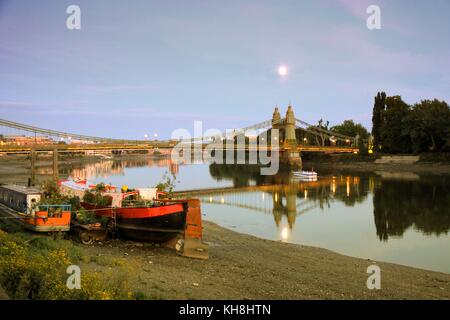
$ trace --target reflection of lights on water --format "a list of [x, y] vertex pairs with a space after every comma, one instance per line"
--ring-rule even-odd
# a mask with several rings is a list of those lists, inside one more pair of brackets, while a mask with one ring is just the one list
[[212, 201], [212, 197], [209, 197], [209, 201], [211, 204]]
[[265, 198], [265, 194], [263, 192], [262, 194], [262, 200], [266, 199]]
[[306, 188], [304, 191], [304, 198], [307, 199], [308, 197], [308, 191]]
[[336, 184], [335, 180], [333, 180], [332, 185], [332, 191], [334, 195], [336, 192]]
[[351, 196], [350, 195], [350, 177], [347, 176], [346, 181], [346, 187], [347, 197]]
[[221, 203], [224, 204], [225, 200], [224, 202], [224, 197], [222, 195], [221, 199]]
[[275, 193], [275, 202], [279, 201], [278, 200], [278, 195], [279, 194]]
[[287, 241], [289, 237], [289, 231], [288, 227], [284, 227], [281, 232], [281, 238], [283, 241]]

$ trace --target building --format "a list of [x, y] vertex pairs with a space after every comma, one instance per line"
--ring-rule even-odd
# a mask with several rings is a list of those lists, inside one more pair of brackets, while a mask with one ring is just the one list
[[44, 145], [53, 144], [56, 142], [55, 141], [47, 137], [39, 136], [33, 137], [35, 136], [21, 136], [18, 135], [14, 136], [3, 136], [2, 143], [2, 144], [11, 145], [25, 146], [30, 145]]

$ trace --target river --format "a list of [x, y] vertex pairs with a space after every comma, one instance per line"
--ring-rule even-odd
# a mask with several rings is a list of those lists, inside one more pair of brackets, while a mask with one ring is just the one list
[[166, 175], [176, 174], [176, 191], [217, 188], [220, 190], [196, 195], [201, 199], [204, 218], [230, 229], [268, 239], [326, 248], [345, 255], [406, 265], [425, 269], [450, 273], [450, 175], [422, 176], [412, 173], [391, 173], [381, 172], [364, 174], [347, 172], [319, 171], [318, 182], [301, 182], [293, 178], [289, 172], [282, 171], [275, 176], [261, 176], [256, 166], [236, 165], [194, 164], [177, 166], [166, 160], [137, 159], [133, 160], [107, 160], [68, 169], [67, 174], [73, 177], [86, 178], [93, 182], [105, 182], [120, 186], [155, 186]]

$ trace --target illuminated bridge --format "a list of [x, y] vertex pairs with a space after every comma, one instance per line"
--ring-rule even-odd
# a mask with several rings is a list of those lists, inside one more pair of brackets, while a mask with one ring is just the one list
[[[300, 152], [354, 153], [358, 152], [358, 137], [351, 137], [331, 131], [321, 125], [312, 125], [294, 117], [293, 107], [289, 106], [285, 117], [282, 118], [276, 107], [271, 119], [247, 127], [230, 130], [223, 134], [211, 135], [180, 140], [135, 140], [106, 138], [52, 130], [0, 119], [0, 132], [1, 138], [0, 153], [14, 154], [36, 152], [46, 152], [55, 150], [60, 153], [103, 153], [137, 151], [167, 153], [178, 144], [184, 145], [188, 144], [195, 150], [196, 146], [201, 150], [209, 146], [214, 146], [216, 150], [240, 150], [277, 151], [282, 155], [281, 159], [291, 162], [301, 161]], [[264, 141], [263, 133], [270, 133], [270, 141]], [[302, 137], [297, 136], [296, 129], [301, 129]], [[239, 136], [245, 138], [240, 140]]]

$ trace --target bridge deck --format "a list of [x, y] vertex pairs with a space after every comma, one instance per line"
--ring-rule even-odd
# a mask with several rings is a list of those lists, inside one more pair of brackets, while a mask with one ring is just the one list
[[[0, 153], [30, 153], [33, 149], [36, 151], [52, 151], [56, 149], [60, 152], [76, 152], [101, 150], [105, 151], [120, 150], [139, 150], [162, 149], [170, 149], [174, 147], [175, 143], [160, 142], [162, 143], [134, 144], [73, 144], [63, 145], [65, 144], [42, 145], [14, 146], [6, 145], [0, 146]], [[304, 152], [316, 152], [339, 153], [349, 153], [358, 152], [358, 149], [353, 147], [325, 146], [311, 146], [299, 145], [295, 147], [276, 147], [272, 148], [271, 146], [242, 146], [236, 145], [230, 149], [229, 147], [215, 148], [216, 150], [255, 151], [281, 151]], [[201, 146], [204, 148], [209, 145], [205, 144]], [[195, 146], [191, 147], [195, 150]]]

